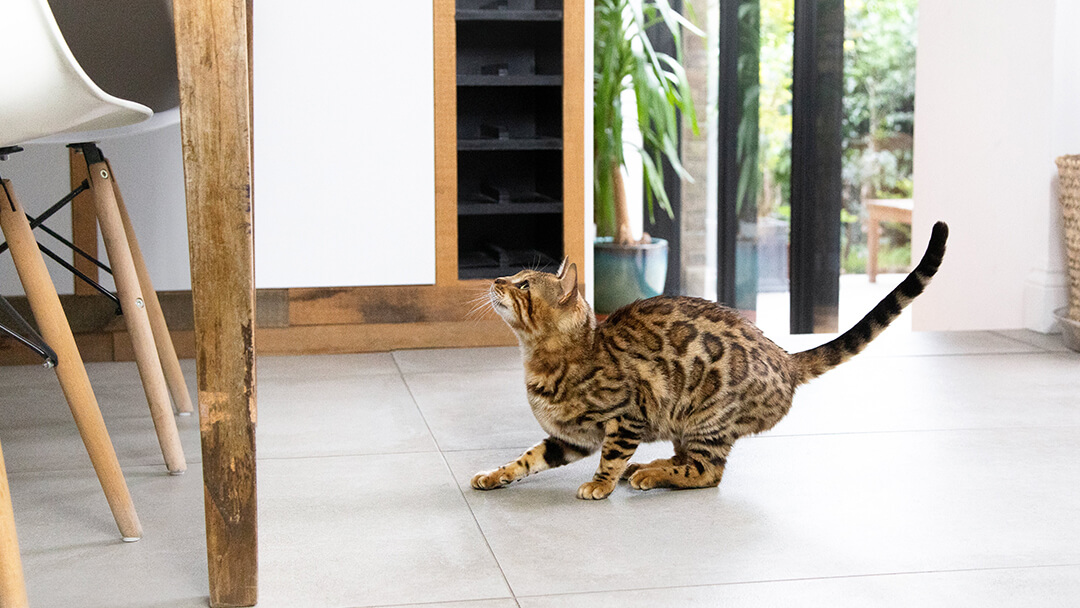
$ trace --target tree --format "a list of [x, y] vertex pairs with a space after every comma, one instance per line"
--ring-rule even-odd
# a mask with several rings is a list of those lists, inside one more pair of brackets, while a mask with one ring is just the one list
[[[863, 200], [870, 198], [910, 198], [912, 190], [917, 0], [846, 0], [844, 123], [844, 208], [853, 220], [862, 216]], [[848, 260], [853, 243], [864, 241], [860, 221], [848, 221], [843, 257]], [[894, 234], [909, 247], [910, 233]]]

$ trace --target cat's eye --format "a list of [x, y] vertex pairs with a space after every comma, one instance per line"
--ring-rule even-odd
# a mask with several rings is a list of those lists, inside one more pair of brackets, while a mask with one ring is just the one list
[[518, 288], [521, 290], [528, 290], [529, 288], [529, 282], [526, 280], [518, 284]]

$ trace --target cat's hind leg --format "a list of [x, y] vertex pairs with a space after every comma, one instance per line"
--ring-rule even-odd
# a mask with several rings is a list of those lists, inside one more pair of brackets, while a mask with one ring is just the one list
[[667, 461], [656, 461], [640, 467], [628, 477], [632, 488], [639, 490], [647, 490], [657, 488], [695, 488], [714, 487], [720, 483], [732, 443], [728, 441], [709, 438], [702, 441], [689, 441], [684, 444], [685, 453]]
[[679, 441], [674, 442], [675, 453], [673, 457], [657, 459], [647, 463], [632, 463], [628, 465], [621, 478], [623, 480], [629, 480], [632, 475], [639, 470], [647, 468], [653, 468], [673, 466], [684, 464], [687, 462], [685, 454]]
[[489, 490], [499, 488], [532, 474], [579, 460], [596, 451], [596, 447], [577, 446], [554, 437], [549, 437], [528, 450], [519, 458], [493, 471], [477, 473], [471, 480], [471, 487], [480, 490]]

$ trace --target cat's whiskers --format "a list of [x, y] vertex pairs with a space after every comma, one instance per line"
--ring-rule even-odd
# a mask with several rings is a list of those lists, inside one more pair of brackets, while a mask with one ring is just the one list
[[465, 320], [470, 320], [478, 323], [482, 318], [487, 310], [494, 310], [494, 305], [489, 288], [486, 288], [474, 297], [468, 300], [471, 309], [464, 315]]

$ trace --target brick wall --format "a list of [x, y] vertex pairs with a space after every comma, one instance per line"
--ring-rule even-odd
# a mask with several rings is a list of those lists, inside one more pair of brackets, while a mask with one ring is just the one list
[[[682, 237], [681, 245], [682, 279], [682, 293], [706, 298], [715, 294], [715, 284], [715, 268], [710, 271], [711, 249], [715, 247], [715, 236], [709, 237], [715, 225], [715, 212], [710, 212], [716, 205], [709, 205], [709, 178], [710, 168], [708, 134], [708, 98], [709, 52], [705, 39], [688, 33], [683, 39], [683, 61], [692, 90], [700, 131], [694, 136], [689, 121], [683, 121], [681, 152], [684, 166], [694, 178], [693, 182], [683, 181], [681, 215]], [[685, 0], [684, 6], [692, 11], [695, 23], [712, 36], [716, 28], [711, 22], [706, 28], [707, 20], [715, 21], [708, 6], [717, 0]]]

